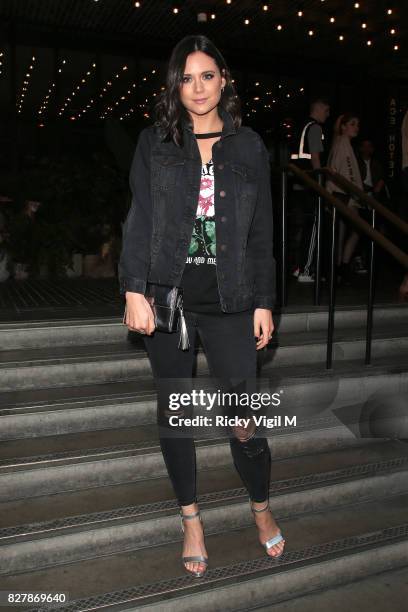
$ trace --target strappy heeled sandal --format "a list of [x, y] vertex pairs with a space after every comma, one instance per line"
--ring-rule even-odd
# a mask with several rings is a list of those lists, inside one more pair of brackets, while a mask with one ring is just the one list
[[[279, 529], [279, 533], [275, 536], [262, 545], [265, 549], [267, 551], [275, 545], [284, 540], [283, 533]], [[266, 507], [259, 509], [255, 509], [252, 505], [251, 499], [249, 502], [250, 504], [251, 510], [255, 515], [255, 512], [263, 512], [270, 509], [269, 502], [267, 502]], [[271, 555], [267, 554], [273, 558], [278, 558], [282, 556], [284, 549], [279, 554]]]
[[[208, 566], [208, 558], [201, 555], [182, 557], [183, 566], [186, 572], [191, 575], [195, 577], [203, 577], [207, 570], [207, 566], [202, 572], [189, 570], [185, 565], [185, 563], [190, 562], [201, 562]], [[181, 528], [184, 534], [184, 529], [183, 520], [189, 520], [194, 518], [198, 516], [202, 525], [203, 525], [201, 516], [200, 511], [195, 512], [195, 513], [188, 515], [183, 514], [182, 510], [180, 510]]]

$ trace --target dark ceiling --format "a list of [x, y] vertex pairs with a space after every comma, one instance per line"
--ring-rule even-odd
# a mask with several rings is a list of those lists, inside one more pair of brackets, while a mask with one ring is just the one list
[[[165, 57], [177, 40], [189, 33], [204, 32], [212, 38], [231, 62], [233, 58], [246, 66], [258, 63], [263, 69], [267, 66], [276, 71], [282, 65], [297, 70], [298, 74], [318, 61], [323, 70], [363, 70], [374, 76], [406, 78], [408, 63], [408, 1], [364, 0], [356, 3], [352, 0], [274, 0], [267, 2], [248, 0], [186, 0], [175, 2], [168, 0], [141, 0], [137, 9], [134, 0], [0, 0], [0, 30], [5, 38], [14, 40], [19, 44], [53, 46], [91, 50], [102, 49], [111, 53], [135, 53], [157, 59]], [[199, 24], [196, 17], [201, 11], [207, 15], [207, 22]], [[250, 20], [245, 26], [244, 19]]]
[[[389, 89], [388, 84], [379, 80], [391, 79], [390, 87], [405, 85], [408, 72], [408, 2], [377, 0], [304, 0], [275, 0], [268, 2], [243, 0], [186, 0], [174, 2], [168, 0], [140, 0], [140, 8], [135, 7], [135, 0], [0, 0], [0, 111], [5, 127], [16, 112], [21, 119], [36, 122], [41, 127], [51, 119], [99, 121], [109, 118], [149, 120], [152, 106], [164, 82], [166, 62], [175, 43], [187, 34], [201, 32], [207, 34], [223, 52], [231, 69], [248, 121], [278, 125], [278, 118], [304, 112], [306, 96], [318, 92], [328, 96], [340, 110], [349, 106], [377, 116]], [[199, 12], [206, 14], [207, 22], [198, 23]]]

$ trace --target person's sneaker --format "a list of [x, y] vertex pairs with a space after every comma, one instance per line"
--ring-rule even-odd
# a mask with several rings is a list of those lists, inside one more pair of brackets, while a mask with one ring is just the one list
[[297, 267], [293, 269], [292, 274], [293, 277], [298, 278], [300, 273], [300, 269], [301, 268]]
[[315, 279], [314, 280], [314, 276], [311, 275], [303, 272], [299, 274], [297, 280], [301, 283], [313, 283]]
[[367, 269], [363, 263], [363, 260], [361, 256], [358, 256], [354, 258], [353, 266], [354, 268], [354, 272], [357, 274], [367, 274], [368, 270]]

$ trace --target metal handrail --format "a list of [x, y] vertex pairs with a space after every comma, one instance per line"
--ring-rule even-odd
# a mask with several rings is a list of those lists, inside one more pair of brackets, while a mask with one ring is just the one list
[[289, 164], [288, 169], [292, 172], [306, 184], [323, 197], [327, 201], [337, 209], [355, 225], [369, 237], [381, 246], [404, 266], [408, 269], [408, 255], [382, 234], [373, 228], [349, 207], [339, 200], [305, 172], [300, 169], [293, 164]]
[[[282, 171], [282, 227], [283, 231], [282, 250], [282, 305], [286, 305], [287, 298], [286, 275], [286, 226], [287, 204], [287, 175], [289, 171], [318, 194], [317, 209], [317, 234], [318, 238], [317, 249], [315, 287], [315, 303], [318, 304], [320, 299], [320, 249], [322, 197], [332, 206], [332, 242], [330, 260], [330, 278], [326, 368], [330, 369], [332, 365], [333, 337], [334, 329], [336, 237], [337, 210], [371, 239], [369, 279], [369, 286], [367, 306], [366, 341], [365, 363], [369, 364], [371, 360], [371, 348], [374, 294], [374, 267], [375, 247], [377, 243], [389, 253], [408, 270], [408, 256], [392, 242], [375, 229], [376, 217], [376, 211], [387, 218], [403, 232], [407, 231], [408, 225], [396, 215], [350, 183], [335, 173], [328, 169], [313, 172], [318, 175], [318, 183], [307, 172], [303, 171], [294, 164], [288, 164]], [[356, 213], [330, 193], [322, 185], [322, 174], [327, 174], [346, 191], [349, 190], [369, 205], [371, 212], [371, 226]]]
[[408, 223], [401, 218], [375, 199], [373, 196], [369, 196], [364, 191], [344, 177], [330, 168], [322, 168], [321, 171], [330, 177], [331, 180], [341, 188], [355, 195], [359, 199], [372, 208], [373, 208], [401, 231], [406, 234], [408, 234]]

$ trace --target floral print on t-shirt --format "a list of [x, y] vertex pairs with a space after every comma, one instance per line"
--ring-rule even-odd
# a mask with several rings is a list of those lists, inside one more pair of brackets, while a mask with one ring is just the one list
[[186, 263], [198, 265], [205, 264], [216, 265], [216, 246], [215, 223], [214, 196], [214, 171], [212, 159], [207, 163], [202, 165], [201, 180], [199, 198], [193, 230]]

